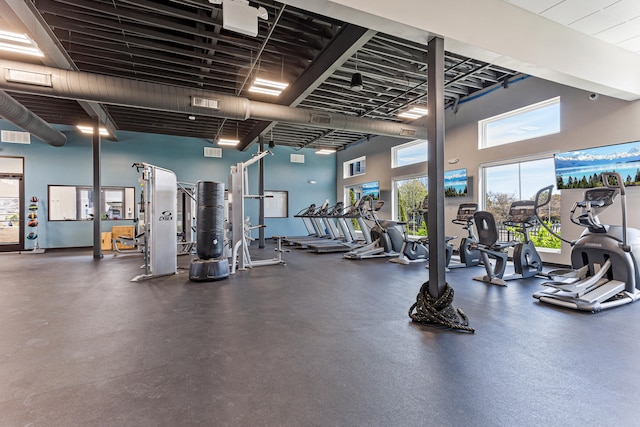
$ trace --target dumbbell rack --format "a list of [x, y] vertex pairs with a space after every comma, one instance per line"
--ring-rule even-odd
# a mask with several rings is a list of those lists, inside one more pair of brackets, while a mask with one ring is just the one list
[[34, 245], [30, 253], [44, 253], [45, 249], [39, 247], [38, 238], [38, 216], [39, 200], [37, 196], [32, 196], [29, 203], [28, 208], [28, 212], [26, 221], [29, 232], [26, 239], [34, 241]]

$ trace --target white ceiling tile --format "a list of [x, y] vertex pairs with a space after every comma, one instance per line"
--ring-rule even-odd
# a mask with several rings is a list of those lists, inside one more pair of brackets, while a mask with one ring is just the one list
[[550, 8], [558, 4], [563, 2], [565, 0], [506, 0], [507, 2], [536, 14], [539, 14], [545, 10]]
[[603, 11], [599, 11], [590, 15], [571, 24], [569, 27], [587, 34], [592, 35], [596, 34], [620, 24], [624, 22], [618, 18]]
[[640, 53], [640, 36], [633, 38], [625, 41], [619, 44], [619, 46], [623, 48], [631, 51], [636, 53]]
[[541, 16], [552, 20], [562, 24], [567, 25], [594, 13], [614, 3], [614, 0], [565, 0], [565, 1], [543, 12]]
[[640, 16], [640, 1], [636, 0], [621, 0], [605, 8], [605, 11], [623, 20], [628, 20]]
[[640, 35], [640, 18], [635, 19], [595, 34], [596, 37], [608, 43], [618, 44], [624, 41]]

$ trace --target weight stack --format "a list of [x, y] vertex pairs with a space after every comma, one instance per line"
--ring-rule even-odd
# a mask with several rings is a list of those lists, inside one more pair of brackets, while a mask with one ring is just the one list
[[224, 184], [210, 181], [198, 181], [197, 186], [197, 212], [196, 216], [197, 226], [196, 252], [199, 259], [192, 261], [190, 269], [190, 281], [210, 281], [223, 279], [229, 276], [228, 259], [219, 257], [223, 254], [224, 244]]

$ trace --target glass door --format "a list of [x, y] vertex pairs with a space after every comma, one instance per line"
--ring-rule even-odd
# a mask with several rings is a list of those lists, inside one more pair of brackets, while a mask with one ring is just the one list
[[23, 180], [21, 176], [0, 175], [0, 251], [16, 251], [24, 249], [24, 210], [23, 205], [24, 195]]

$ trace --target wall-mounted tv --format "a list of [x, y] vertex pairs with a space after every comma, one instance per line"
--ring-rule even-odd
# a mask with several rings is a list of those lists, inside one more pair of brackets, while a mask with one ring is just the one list
[[379, 187], [379, 181], [375, 181], [373, 182], [369, 182], [361, 184], [362, 194], [363, 198], [365, 196], [371, 196], [375, 199], [379, 199], [380, 192]]
[[554, 154], [557, 189], [588, 188], [601, 186], [601, 172], [618, 172], [624, 181], [624, 186], [631, 186], [640, 185], [640, 141], [626, 143]]
[[444, 177], [445, 197], [466, 197], [468, 194], [468, 187], [467, 172], [466, 168], [461, 168], [463, 169], [458, 169], [444, 172]]

